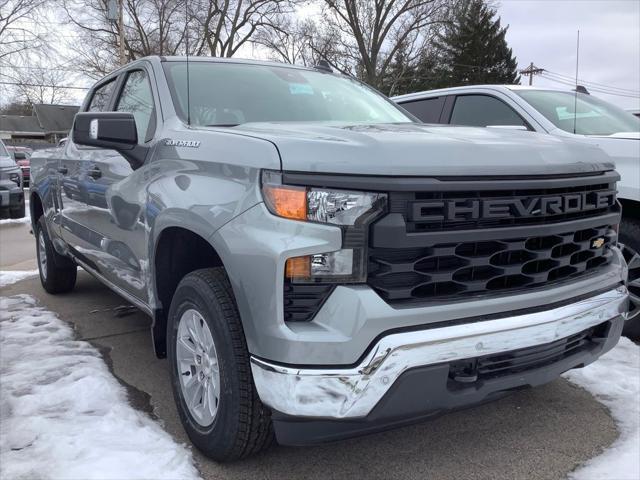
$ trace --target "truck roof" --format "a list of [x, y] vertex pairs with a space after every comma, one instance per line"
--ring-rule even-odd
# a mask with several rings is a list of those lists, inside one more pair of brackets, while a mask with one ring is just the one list
[[144, 57], [143, 59], [157, 58], [162, 62], [185, 62], [187, 61], [197, 63], [225, 63], [254, 65], [271, 66], [276, 66], [306, 70], [316, 70], [312, 67], [303, 66], [274, 61], [247, 59], [219, 57], [195, 56], [162, 56], [158, 57]]
[[430, 96], [442, 94], [447, 94], [472, 90], [479, 90], [477, 89], [498, 91], [511, 90], [540, 90], [567, 91], [571, 91], [563, 88], [547, 87], [538, 87], [523, 85], [512, 85], [504, 84], [500, 85], [492, 84], [481, 84], [479, 85], [470, 85], [429, 90], [391, 97], [395, 101], [408, 101]]

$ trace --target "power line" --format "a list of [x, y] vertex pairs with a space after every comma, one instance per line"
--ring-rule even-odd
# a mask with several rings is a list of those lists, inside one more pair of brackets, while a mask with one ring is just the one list
[[[580, 84], [589, 84], [598, 86], [609, 89], [625, 91], [629, 93], [637, 93], [638, 91], [636, 90], [618, 87], [616, 87], [609, 85], [596, 82], [589, 81], [582, 79], [578, 79]], [[556, 76], [563, 79], [571, 80], [573, 81], [574, 79], [566, 75], [561, 74], [547, 70], [545, 70], [546, 73], [553, 76]]]
[[[590, 91], [607, 94], [635, 98], [640, 98], [640, 93], [624, 93], [603, 88], [595, 87], [588, 85]], [[570, 86], [575, 87], [575, 81], [564, 80], [548, 76], [543, 74], [542, 77], [548, 80], [562, 84]]]
[[[589, 90], [594, 92], [607, 94], [609, 95], [626, 97], [631, 98], [640, 98], [640, 94], [629, 94], [612, 91], [595, 87], [589, 86]], [[542, 74], [541, 77], [554, 82], [573, 87], [575, 87], [575, 82], [562, 80], [555, 78]]]
[[73, 72], [86, 74], [86, 70], [58, 67], [42, 67], [22, 66], [18, 66], [12, 65], [5, 63], [0, 62], [0, 66], [7, 68], [14, 69], [18, 69], [44, 71], [44, 70], [51, 71]]
[[49, 88], [66, 89], [89, 90], [91, 87], [79, 87], [71, 86], [53, 85], [39, 84], [31, 83], [9, 82], [0, 81], [0, 84], [5, 85], [23, 86], [30, 87], [40, 87]]

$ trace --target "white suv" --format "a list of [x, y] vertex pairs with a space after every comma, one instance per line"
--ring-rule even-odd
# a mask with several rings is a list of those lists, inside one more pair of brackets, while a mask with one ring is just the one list
[[634, 322], [627, 322], [627, 335], [640, 338], [640, 242], [640, 119], [629, 113], [589, 94], [571, 91], [536, 88], [516, 85], [479, 85], [449, 88], [415, 93], [394, 97], [394, 101], [426, 123], [463, 125], [532, 131], [576, 139], [598, 145], [615, 161], [621, 180], [618, 184], [618, 198], [624, 207], [619, 239], [625, 246], [625, 256], [629, 265], [629, 276], [628, 285], [636, 309], [629, 315], [636, 318]]

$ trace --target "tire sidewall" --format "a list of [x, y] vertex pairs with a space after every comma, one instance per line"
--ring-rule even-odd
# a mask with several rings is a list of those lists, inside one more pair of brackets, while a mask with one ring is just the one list
[[[179, 415], [188, 434], [194, 444], [202, 450], [209, 451], [218, 445], [229, 444], [229, 436], [236, 434], [239, 416], [237, 405], [239, 404], [239, 379], [236, 374], [233, 352], [231, 348], [232, 341], [220, 307], [205, 281], [193, 276], [188, 276], [180, 283], [172, 301], [167, 324], [167, 351], [173, 391]], [[176, 359], [176, 344], [179, 321], [183, 313], [190, 309], [195, 309], [201, 314], [210, 329], [215, 345], [220, 370], [220, 394], [218, 410], [212, 424], [207, 427], [200, 426], [193, 418], [187, 406], [182, 390]]]

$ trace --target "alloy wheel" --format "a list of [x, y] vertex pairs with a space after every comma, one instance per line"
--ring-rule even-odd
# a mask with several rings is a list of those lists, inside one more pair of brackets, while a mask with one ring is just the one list
[[46, 245], [44, 235], [41, 229], [38, 235], [38, 258], [40, 271], [44, 281], [47, 277], [47, 260]]
[[176, 359], [181, 388], [184, 399], [192, 418], [202, 427], [209, 427], [213, 422], [217, 414], [220, 398], [220, 375], [218, 358], [213, 338], [207, 323], [199, 312], [194, 309], [188, 309], [180, 317], [176, 341]]

